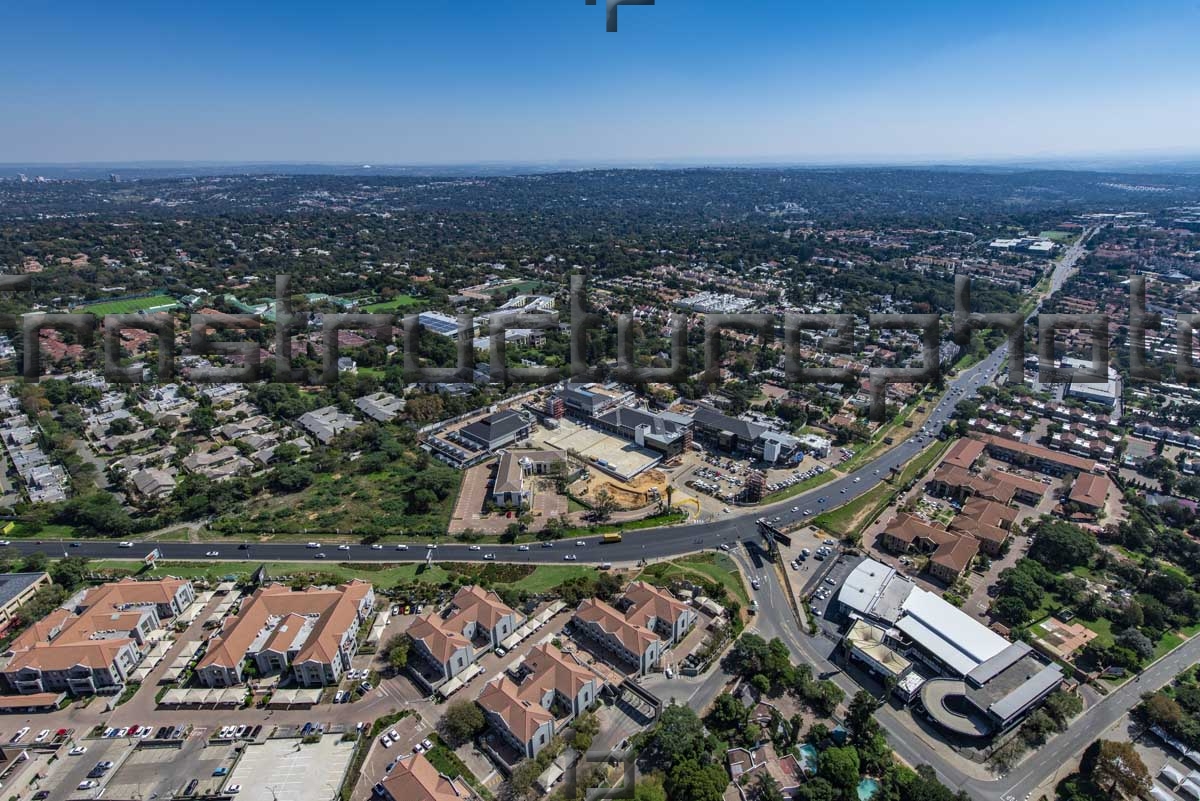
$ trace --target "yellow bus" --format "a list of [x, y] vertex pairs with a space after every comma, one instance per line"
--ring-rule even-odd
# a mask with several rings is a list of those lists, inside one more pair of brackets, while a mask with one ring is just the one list
[[622, 535], [618, 532], [611, 532], [603, 535], [603, 543], [617, 543], [622, 541]]

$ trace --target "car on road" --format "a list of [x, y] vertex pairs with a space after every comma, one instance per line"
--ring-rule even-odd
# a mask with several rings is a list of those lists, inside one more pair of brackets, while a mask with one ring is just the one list
[[218, 557], [219, 555], [219, 551], [213, 550], [212, 551], [208, 551], [205, 553], [206, 557]]
[[399, 544], [395, 547], [397, 551], [405, 551], [409, 550], [409, 546], [406, 544]]
[[347, 551], [351, 550], [351, 546], [348, 544], [343, 544], [338, 546], [338, 550], [343, 551]]
[[525, 552], [530, 550], [530, 547], [527, 545], [520, 545], [518, 548], [519, 551]]
[[860, 478], [862, 477], [858, 476], [853, 479], [854, 483], [860, 483], [862, 479]]
[[77, 745], [69, 750], [68, 754], [72, 756], [78, 756], [83, 754], [87, 752], [87, 746]]
[[481, 546], [477, 545], [470, 545], [469, 547], [469, 551], [479, 551], [481, 550]]
[[576, 547], [585, 546], [586, 542], [582, 540], [578, 540], [574, 543]]
[[118, 547], [123, 548], [130, 548], [134, 547], [134, 543], [130, 541], [123, 541], [119, 543]]
[[224, 788], [224, 793], [229, 794], [235, 794], [239, 793], [241, 788], [239, 784], [232, 784]]
[[323, 552], [319, 552], [315, 554], [314, 553], [314, 558], [317, 559], [325, 559], [327, 555]]
[[832, 578], [828, 577], [824, 580], [826, 584], [832, 585], [836, 585], [836, 581]]
[[549, 541], [544, 541], [546, 542], [542, 542], [541, 547], [544, 548], [553, 548], [553, 543]]
[[306, 548], [313, 549], [318, 549], [322, 546], [317, 542], [309, 542], [306, 544]]
[[494, 553], [486, 553], [483, 557], [484, 560], [491, 561], [495, 561], [496, 557]]
[[374, 550], [382, 550], [383, 548], [384, 547], [380, 544], [376, 543], [371, 545], [371, 549]]
[[566, 561], [577, 561], [577, 556], [573, 554], [565, 554], [563, 558], [565, 562]]
[[797, 505], [796, 507], [792, 507], [792, 510], [790, 510], [794, 513], [798, 513], [800, 510], [800, 509]]
[[32, 799], [34, 801], [44, 801], [49, 798], [50, 791], [46, 790], [41, 790], [33, 794]]
[[221, 766], [213, 770], [212, 776], [217, 777], [224, 776], [228, 774], [229, 768], [225, 766]]
[[752, 586], [754, 590], [759, 590], [761, 586], [761, 582], [757, 578], [753, 578], [751, 582]]
[[77, 787], [78, 790], [85, 790], [92, 789], [99, 786], [99, 782], [93, 779], [88, 779], [78, 784]]
[[430, 543], [426, 545], [427, 549], [431, 550], [435, 550], [439, 547], [435, 541], [434, 543]]

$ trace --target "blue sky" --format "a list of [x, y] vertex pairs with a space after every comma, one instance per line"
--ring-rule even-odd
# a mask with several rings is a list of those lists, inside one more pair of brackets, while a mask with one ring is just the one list
[[169, 160], [448, 163], [491, 161], [908, 161], [1200, 151], [1200, 0], [1132, 2], [885, 0], [658, 0], [656, 6], [623, 8], [619, 33], [604, 32], [604, 0], [587, 7], [583, 0], [397, 0], [386, 2], [90, 0], [15, 0], [0, 5], [0, 163]]

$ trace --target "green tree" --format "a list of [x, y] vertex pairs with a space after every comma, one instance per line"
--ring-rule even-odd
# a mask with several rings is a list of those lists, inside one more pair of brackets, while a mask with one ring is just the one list
[[1051, 571], [1068, 571], [1075, 567], [1087, 565], [1098, 550], [1098, 546], [1093, 535], [1076, 526], [1061, 520], [1045, 520], [1033, 527], [1037, 537], [1029, 552], [1029, 559], [1040, 563]]
[[723, 765], [712, 762], [703, 763], [693, 757], [678, 763], [671, 769], [665, 784], [666, 793], [670, 801], [721, 801], [729, 781]]
[[[654, 730], [640, 756], [644, 763], [651, 768], [669, 771], [675, 766], [690, 760], [705, 760], [708, 749], [707, 737], [702, 723], [694, 711], [689, 707], [672, 704], [663, 709], [658, 725]], [[670, 782], [667, 786], [670, 795]]]
[[820, 754], [818, 767], [820, 775], [828, 780], [834, 787], [846, 792], [856, 787], [860, 779], [860, 763], [857, 751], [852, 746], [830, 747]]
[[381, 652], [389, 666], [393, 669], [399, 671], [406, 667], [412, 642], [410, 637], [404, 633], [393, 635], [385, 644]]
[[874, 718], [874, 713], [879, 704], [876, 698], [870, 693], [865, 690], [859, 690], [851, 700], [848, 709], [845, 724], [853, 742], [857, 745], [869, 743], [878, 731], [878, 725]]
[[705, 723], [709, 730], [730, 739], [730, 735], [738, 733], [744, 730], [748, 723], [750, 711], [736, 698], [728, 693], [724, 693], [716, 698], [712, 708], [705, 719]]
[[452, 748], [456, 748], [470, 741], [485, 729], [486, 723], [483, 713], [479, 706], [471, 700], [460, 700], [449, 705], [438, 723], [438, 731], [443, 740]]
[[54, 562], [49, 568], [49, 574], [53, 582], [60, 585], [69, 593], [84, 583], [88, 570], [89, 558], [82, 556], [71, 556]]

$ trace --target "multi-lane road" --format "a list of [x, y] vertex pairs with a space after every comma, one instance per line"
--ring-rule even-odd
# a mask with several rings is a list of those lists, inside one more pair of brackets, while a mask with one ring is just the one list
[[[315, 549], [303, 543], [240, 542], [234, 538], [217, 543], [135, 542], [130, 548], [113, 541], [16, 541], [2, 550], [23, 553], [41, 551], [53, 556], [76, 554], [109, 559], [139, 559], [156, 548], [161, 559], [272, 562], [318, 561], [317, 554], [336, 562], [479, 561], [489, 558], [504, 562], [545, 564], [575, 561], [582, 563], [626, 563], [668, 557], [730, 545], [756, 533], [750, 515], [731, 516], [718, 520], [624, 533], [622, 542], [606, 544], [598, 537], [556, 542], [553, 546], [469, 545], [413, 540], [374, 547], [356, 544], [342, 551], [337, 544], [323, 543]], [[1019, 801], [1137, 703], [1139, 693], [1170, 681], [1178, 671], [1200, 659], [1200, 639], [1194, 639], [1146, 671], [1139, 682], [1121, 688], [1096, 705], [1065, 734], [1052, 740], [1006, 777], [988, 780], [964, 772], [945, 748], [936, 748], [914, 734], [895, 712], [884, 706], [877, 714], [899, 754], [912, 764], [932, 764], [943, 781], [978, 798]], [[778, 519], [780, 528], [805, 521], [823, 511], [843, 505], [866, 493], [931, 445], [962, 399], [973, 397], [980, 386], [992, 380], [1002, 368], [1008, 355], [1007, 343], [951, 381], [926, 422], [923, 436], [912, 436], [852, 472], [788, 499], [756, 510], [754, 515]], [[759, 598], [763, 608], [756, 625], [766, 636], [779, 636], [797, 658], [815, 665], [818, 672], [835, 670], [827, 660], [828, 648], [798, 631], [785, 590], [774, 578], [763, 583]], [[1084, 251], [1091, 230], [1057, 262], [1046, 296], [1060, 289]], [[850, 694], [857, 689], [849, 678], [837, 672], [834, 677]], [[1040, 301], [1030, 316], [1038, 314]]]

